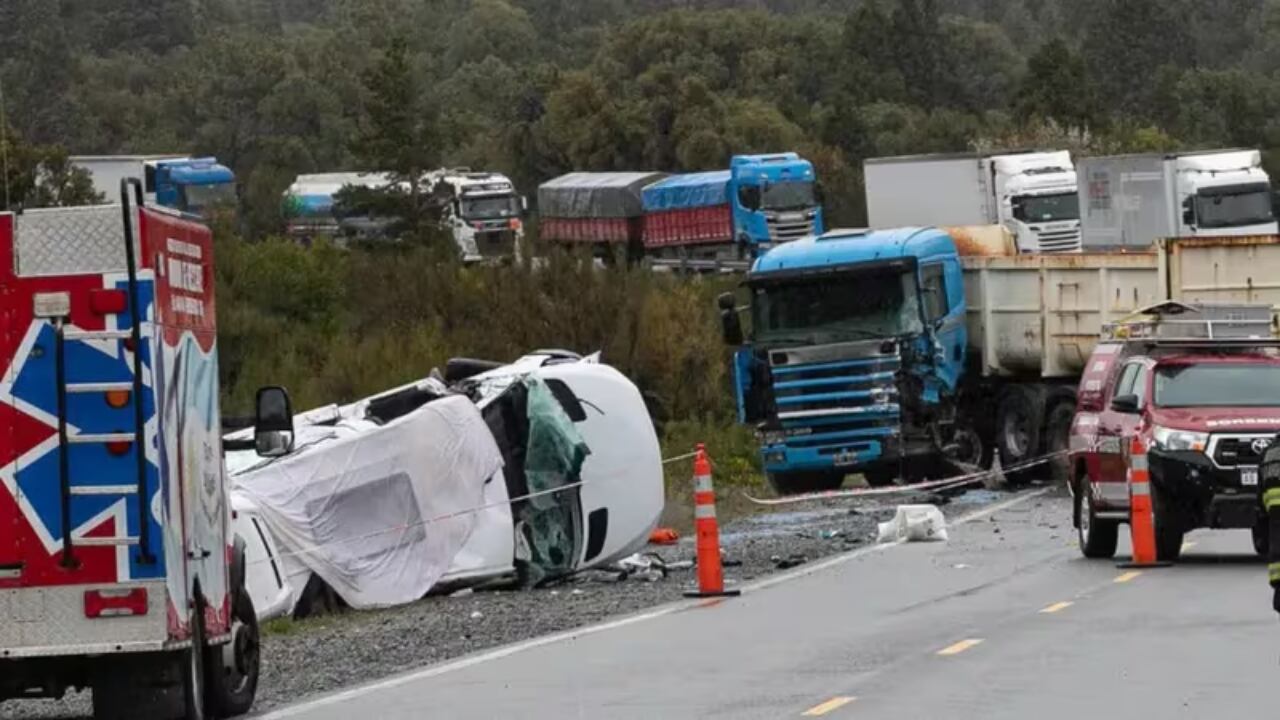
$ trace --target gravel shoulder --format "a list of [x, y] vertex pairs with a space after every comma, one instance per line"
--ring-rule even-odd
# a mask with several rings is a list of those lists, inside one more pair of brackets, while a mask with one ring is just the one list
[[[695, 570], [670, 570], [666, 578], [651, 580], [635, 575], [619, 581], [618, 573], [589, 571], [552, 587], [530, 590], [495, 590], [432, 597], [394, 609], [271, 623], [263, 643], [264, 663], [256, 709], [264, 712], [308, 697], [506, 644], [572, 629], [677, 600], [697, 583]], [[956, 518], [1012, 496], [1008, 493], [976, 490], [953, 496], [896, 496], [889, 498], [813, 502], [745, 515], [724, 523], [721, 532], [727, 586], [732, 587], [796, 565], [875, 543], [878, 523], [892, 517], [896, 504], [936, 502], [948, 518]], [[87, 692], [57, 702], [29, 701], [0, 703], [0, 718], [78, 718], [89, 716]], [[685, 536], [677, 545], [646, 548], [668, 562], [693, 560], [693, 537]], [[1064, 535], [1070, 531], [1069, 518], [1062, 518], [1062, 527], [1048, 526]]]

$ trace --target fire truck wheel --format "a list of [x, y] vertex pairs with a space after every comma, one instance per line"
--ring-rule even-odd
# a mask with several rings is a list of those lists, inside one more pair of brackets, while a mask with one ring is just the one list
[[185, 720], [203, 720], [207, 717], [205, 705], [205, 649], [202, 607], [198, 602], [190, 617], [191, 637], [191, 648], [183, 652], [181, 662]]
[[260, 638], [259, 625], [254, 607], [248, 593], [242, 589], [237, 593], [233, 607], [232, 641], [224, 646], [208, 648], [206, 656], [207, 678], [207, 703], [215, 717], [228, 718], [248, 713], [255, 699], [260, 667]]

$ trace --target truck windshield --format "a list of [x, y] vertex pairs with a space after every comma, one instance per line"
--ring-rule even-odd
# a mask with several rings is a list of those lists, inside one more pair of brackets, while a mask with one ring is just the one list
[[763, 191], [761, 204], [762, 208], [770, 210], [790, 210], [807, 209], [815, 206], [813, 182], [791, 181], [770, 183]]
[[517, 217], [520, 213], [520, 201], [515, 195], [496, 195], [498, 196], [462, 197], [462, 217], [469, 220], [478, 219], [489, 219]]
[[1080, 217], [1078, 195], [1074, 192], [1068, 193], [1015, 197], [1013, 204], [1015, 218], [1023, 222], [1032, 223], [1078, 220]]
[[1243, 226], [1269, 223], [1274, 219], [1272, 211], [1271, 198], [1268, 185], [1245, 186], [1229, 189], [1220, 189], [1208, 188], [1200, 190], [1196, 197], [1196, 218], [1198, 227], [1207, 228], [1219, 228]]
[[882, 339], [920, 331], [921, 325], [913, 272], [852, 273], [814, 279], [798, 279], [794, 282], [761, 284], [754, 287], [752, 307], [755, 341], [764, 345], [816, 345], [862, 339]]
[[1204, 363], [1157, 366], [1154, 384], [1154, 403], [1160, 407], [1178, 408], [1185, 407], [1280, 407], [1280, 365], [1252, 364]]
[[199, 214], [206, 210], [218, 207], [232, 207], [236, 202], [236, 193], [234, 183], [220, 183], [209, 185], [187, 185], [182, 187], [183, 201], [183, 210], [190, 213]]

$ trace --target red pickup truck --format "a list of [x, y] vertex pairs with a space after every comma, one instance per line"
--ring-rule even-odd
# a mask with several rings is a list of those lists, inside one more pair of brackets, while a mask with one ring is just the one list
[[1266, 450], [1280, 431], [1280, 358], [1274, 351], [1275, 341], [1226, 340], [1219, 343], [1203, 338], [1192, 342], [1104, 341], [1097, 346], [1081, 379], [1069, 447], [1074, 516], [1081, 552], [1088, 558], [1106, 558], [1115, 555], [1119, 525], [1128, 521], [1129, 501], [1126, 473], [1132, 438], [1140, 437], [1148, 450], [1158, 558], [1171, 561], [1179, 558], [1185, 532], [1199, 528], [1252, 528], [1255, 550], [1265, 554], [1267, 541], [1266, 522], [1257, 491], [1258, 467]]

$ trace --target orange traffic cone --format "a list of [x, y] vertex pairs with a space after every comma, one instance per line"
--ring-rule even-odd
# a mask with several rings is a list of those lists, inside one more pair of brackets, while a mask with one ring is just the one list
[[1172, 563], [1158, 561], [1157, 555], [1149, 468], [1145, 442], [1136, 435], [1131, 442], [1127, 474], [1130, 499], [1130, 526], [1132, 550], [1132, 562], [1121, 563], [1119, 567], [1158, 567], [1167, 566]]
[[693, 470], [695, 491], [695, 525], [699, 590], [684, 593], [689, 597], [709, 597], [736, 596], [741, 593], [737, 590], [725, 590], [720, 550], [718, 523], [716, 518], [715, 499], [710, 464], [703, 444], [697, 444]]

